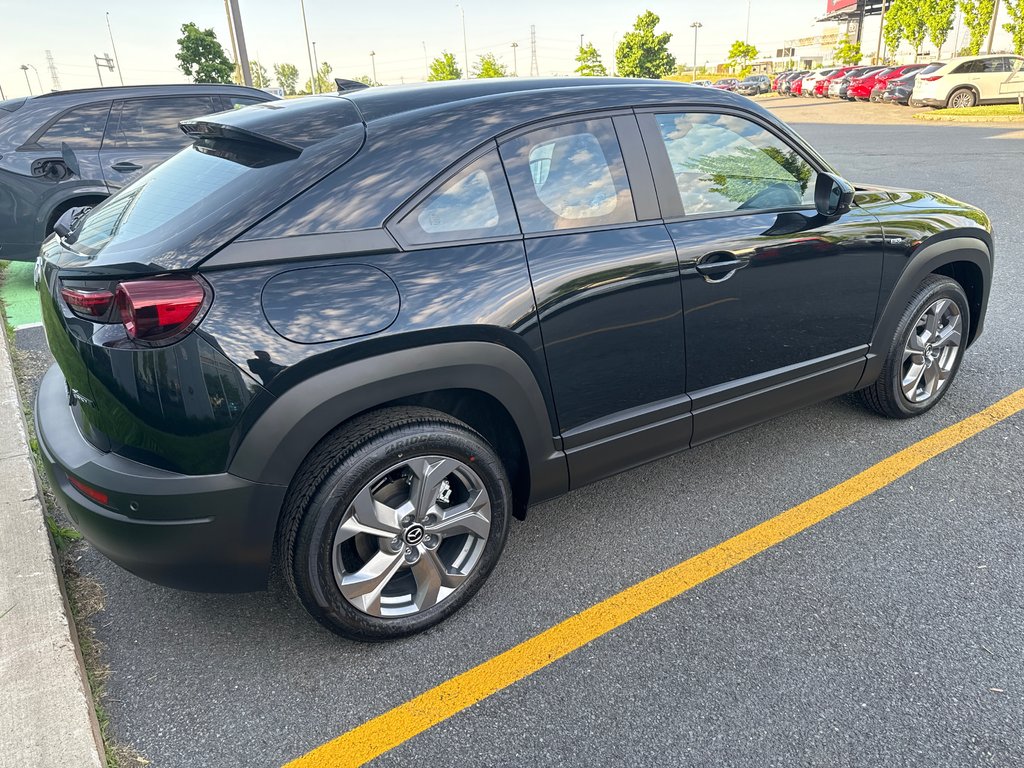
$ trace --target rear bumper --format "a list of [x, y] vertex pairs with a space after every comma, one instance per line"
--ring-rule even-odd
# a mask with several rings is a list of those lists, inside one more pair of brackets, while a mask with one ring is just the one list
[[[133, 573], [158, 584], [201, 591], [246, 591], [265, 588], [270, 565], [277, 523], [286, 488], [249, 481], [227, 473], [193, 476], [165, 471], [98, 450], [81, 436], [68, 404], [65, 380], [56, 364], [42, 378], [35, 408], [35, 424], [42, 460], [53, 491], [85, 537], [107, 557]], [[69, 476], [108, 497], [102, 505], [71, 484]]]

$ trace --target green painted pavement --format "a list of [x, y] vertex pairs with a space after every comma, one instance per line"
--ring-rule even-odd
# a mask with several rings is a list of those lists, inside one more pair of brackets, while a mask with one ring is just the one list
[[3, 304], [8, 323], [16, 329], [20, 327], [41, 322], [41, 316], [38, 295], [33, 286], [33, 272], [34, 264], [30, 262], [10, 262], [7, 267], [0, 272], [0, 300]]

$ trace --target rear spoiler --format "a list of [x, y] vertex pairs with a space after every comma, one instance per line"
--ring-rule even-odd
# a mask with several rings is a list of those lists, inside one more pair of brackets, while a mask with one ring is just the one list
[[257, 144], [271, 145], [298, 154], [308, 147], [335, 136], [344, 128], [362, 122], [361, 116], [353, 103], [346, 99], [334, 97], [315, 97], [290, 100], [272, 101], [180, 122], [179, 127], [188, 136], [195, 139], [207, 138], [212, 139], [221, 138]]
[[334, 81], [337, 87], [338, 93], [345, 93], [365, 89], [369, 87], [368, 84], [358, 81], [350, 80], [342, 78], [334, 78]]

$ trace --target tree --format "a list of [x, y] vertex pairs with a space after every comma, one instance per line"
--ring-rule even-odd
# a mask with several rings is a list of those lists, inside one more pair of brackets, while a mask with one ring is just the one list
[[[330, 77], [332, 69], [328, 62], [322, 61], [316, 76], [316, 93], [325, 93], [334, 92], [337, 90], [336, 85]], [[312, 78], [306, 81], [302, 92], [308, 94], [312, 93]]]
[[966, 55], [978, 55], [987, 37], [995, 8], [995, 0], [960, 0], [960, 5], [963, 15], [963, 20], [970, 32], [970, 39], [966, 49]]
[[1011, 20], [1002, 26], [1011, 36], [1013, 50], [1016, 55], [1024, 55], [1024, 0], [1006, 0], [1006, 8]]
[[182, 37], [177, 40], [179, 50], [176, 55], [180, 69], [196, 83], [229, 83], [236, 67], [231, 63], [212, 28], [201, 30], [193, 23], [189, 22], [181, 26]]
[[799, 187], [801, 197], [808, 189], [812, 168], [793, 150], [785, 151], [776, 147], [738, 147], [726, 154], [708, 154], [690, 162], [688, 166], [705, 175], [701, 180], [715, 185], [710, 190], [740, 204], [747, 202], [771, 187], [784, 184], [792, 188]]
[[259, 88], [266, 88], [270, 86], [271, 82], [267, 70], [255, 59], [250, 62], [250, 71], [253, 86]]
[[929, 0], [925, 5], [923, 16], [930, 41], [937, 48], [936, 59], [941, 59], [941, 51], [953, 26], [956, 9], [956, 0]]
[[758, 53], [757, 48], [741, 40], [736, 40], [731, 47], [728, 56], [728, 60], [734, 68], [738, 66], [745, 68], [750, 60], [757, 57]]
[[298, 69], [295, 65], [288, 63], [274, 64], [273, 67], [276, 79], [279, 85], [284, 91], [285, 95], [296, 95], [296, 87], [299, 75]]
[[497, 78], [508, 77], [508, 71], [506, 66], [498, 62], [494, 54], [490, 53], [479, 56], [472, 73], [472, 77], [477, 78]]
[[364, 75], [354, 78], [355, 81], [362, 83], [370, 87], [377, 87], [383, 84], [374, 80], [368, 75]]
[[616, 63], [618, 74], [624, 77], [651, 78], [660, 78], [672, 72], [676, 62], [675, 57], [667, 51], [667, 45], [672, 37], [671, 33], [654, 34], [655, 27], [660, 23], [660, 18], [649, 10], [637, 17], [633, 31], [625, 33], [616, 50]]
[[835, 63], [844, 66], [851, 66], [859, 64], [863, 57], [860, 44], [852, 42], [848, 38], [844, 38], [835, 48], [833, 58]]
[[[887, 47], [889, 27], [893, 26], [899, 29], [899, 37], [906, 40], [917, 55], [927, 35], [927, 27], [924, 16], [926, 7], [931, 4], [932, 0], [894, 0], [886, 14], [886, 21]], [[895, 45], [888, 48], [890, 55], [895, 53], [899, 45], [898, 38]]]
[[462, 76], [462, 70], [457, 66], [455, 55], [444, 50], [440, 56], [432, 60], [429, 68], [428, 81], [459, 80]]
[[575, 72], [581, 76], [607, 76], [607, 71], [603, 63], [597, 50], [592, 42], [588, 42], [586, 46], [581, 46], [575, 60], [580, 65], [576, 68]]

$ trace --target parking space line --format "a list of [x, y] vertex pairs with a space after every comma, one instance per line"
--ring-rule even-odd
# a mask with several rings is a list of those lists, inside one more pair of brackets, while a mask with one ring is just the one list
[[892, 455], [829, 490], [606, 599], [465, 672], [364, 723], [287, 764], [286, 768], [337, 768], [362, 765], [484, 699], [525, 678], [592, 641], [865, 498], [896, 481], [924, 463], [1024, 409], [1024, 388], [965, 419], [941, 430]]

